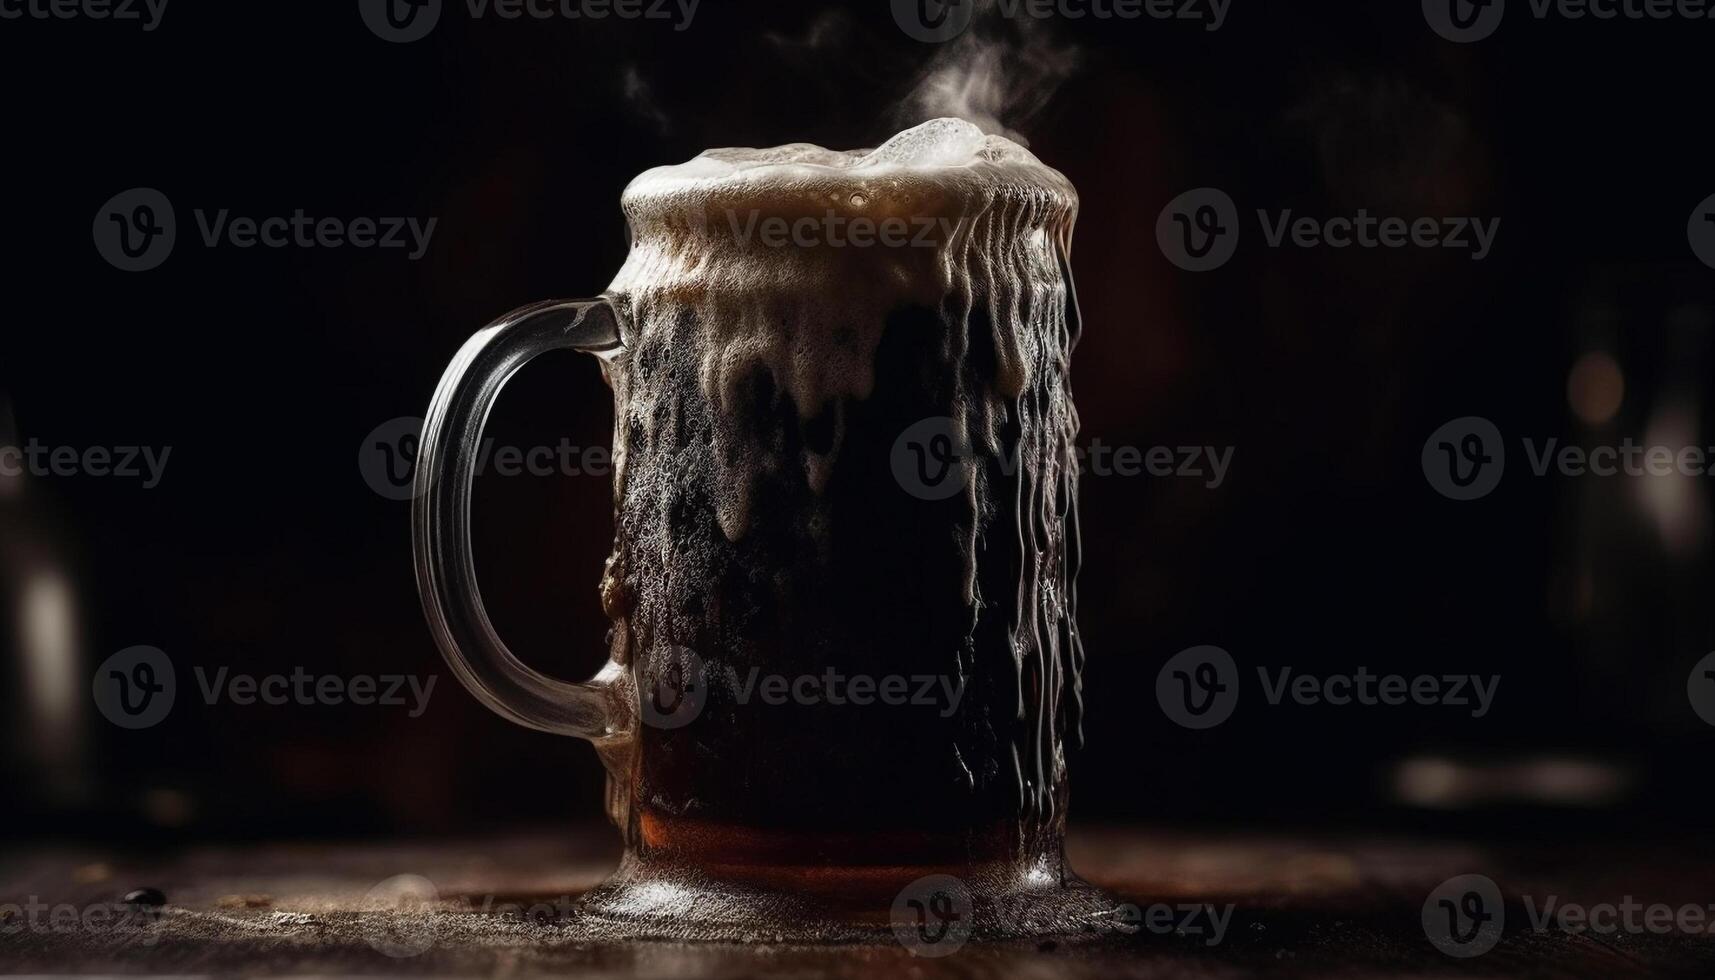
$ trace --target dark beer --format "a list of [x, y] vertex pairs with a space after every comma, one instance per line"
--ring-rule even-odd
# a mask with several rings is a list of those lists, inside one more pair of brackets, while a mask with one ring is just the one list
[[644, 707], [635, 740], [608, 749], [611, 814], [641, 861], [729, 869], [942, 867], [961, 860], [1024, 867], [1058, 859], [1066, 811], [1066, 747], [1079, 737], [1081, 646], [1075, 621], [1077, 425], [1066, 372], [1078, 325], [1064, 262], [1078, 203], [1070, 183], [1015, 144], [948, 119], [906, 132], [874, 152], [838, 153], [808, 146], [720, 151], [639, 177], [623, 197], [634, 241], [628, 262], [610, 288], [625, 344], [606, 364], [616, 395], [616, 538], [603, 588], [616, 662], [629, 666]]

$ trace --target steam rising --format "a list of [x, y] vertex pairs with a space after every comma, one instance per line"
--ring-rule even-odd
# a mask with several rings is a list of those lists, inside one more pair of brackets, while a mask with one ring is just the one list
[[769, 32], [764, 35], [765, 40], [783, 52], [802, 53], [822, 53], [839, 47], [843, 39], [852, 36], [855, 31], [850, 16], [843, 11], [833, 10], [821, 13], [811, 24], [802, 37], [795, 37], [779, 32]]
[[[992, 0], [975, 0], [979, 8], [970, 27], [959, 38], [939, 46], [908, 42], [895, 30], [881, 37], [844, 10], [825, 11], [812, 18], [799, 33], [772, 31], [762, 35], [775, 64], [769, 71], [790, 82], [799, 98], [807, 98], [825, 114], [839, 113], [860, 123], [860, 131], [828, 134], [849, 144], [898, 132], [929, 120], [950, 117], [968, 121], [987, 133], [1029, 145], [1023, 134], [1080, 65], [1078, 49], [1052, 43], [1046, 26], [1033, 19], [1001, 16]], [[620, 95], [637, 117], [665, 137], [687, 120], [667, 92], [657, 93], [644, 69], [628, 64], [620, 78]], [[902, 79], [912, 80], [905, 90], [894, 89], [895, 100], [881, 118], [870, 119], [860, 103], [855, 116], [848, 111], [854, 93], [886, 92]], [[802, 138], [806, 132], [786, 118], [774, 122], [790, 131], [783, 135]], [[704, 111], [697, 117], [705, 121], [723, 119], [725, 111]]]
[[625, 99], [640, 117], [652, 123], [659, 134], [664, 136], [671, 131], [671, 120], [661, 108], [650, 87], [635, 65], [629, 65], [625, 70], [623, 77], [623, 88]]
[[981, 35], [972, 30], [939, 50], [916, 86], [899, 107], [896, 126], [902, 128], [931, 118], [954, 117], [970, 121], [986, 133], [1004, 136], [1026, 146], [1029, 141], [1019, 132], [1046, 106], [1058, 88], [1077, 69], [1078, 59], [1075, 48], [1057, 48], [1039, 35], [1030, 33], [1015, 42]]

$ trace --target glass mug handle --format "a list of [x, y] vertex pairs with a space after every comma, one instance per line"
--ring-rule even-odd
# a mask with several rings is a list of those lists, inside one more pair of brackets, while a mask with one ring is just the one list
[[514, 310], [476, 333], [459, 350], [437, 386], [420, 438], [412, 519], [413, 548], [418, 585], [426, 617], [437, 644], [453, 674], [485, 705], [509, 720], [533, 729], [601, 741], [628, 736], [634, 727], [623, 667], [610, 661], [587, 683], [571, 683], [541, 674], [517, 659], [496, 633], [482, 603], [476, 579], [470, 536], [470, 500], [483, 429], [497, 396], [516, 371], [549, 350], [574, 349], [602, 355], [620, 349], [617, 314], [606, 297], [591, 300], [542, 302]]

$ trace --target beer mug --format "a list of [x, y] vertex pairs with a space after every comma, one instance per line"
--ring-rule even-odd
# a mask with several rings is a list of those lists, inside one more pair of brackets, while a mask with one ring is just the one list
[[[434, 394], [420, 445], [413, 527], [419, 586], [435, 640], [458, 679], [495, 712], [527, 727], [591, 740], [608, 769], [608, 812], [625, 840], [620, 872], [584, 898], [584, 919], [617, 937], [836, 941], [886, 937], [905, 919], [942, 909], [974, 938], [1075, 933], [1106, 922], [1113, 906], [1065, 865], [1066, 749], [1079, 738], [1081, 647], [1075, 622], [1077, 425], [1066, 372], [1079, 325], [1067, 258], [1078, 201], [1069, 181], [1017, 145], [953, 120], [935, 120], [867, 152], [838, 153], [800, 144], [773, 150], [721, 150], [641, 175], [621, 197], [633, 238], [626, 263], [601, 297], [524, 306], [481, 330], [455, 356]], [[598, 356], [615, 397], [614, 546], [601, 587], [611, 659], [589, 682], [571, 683], [527, 667], [496, 634], [479, 598], [470, 545], [470, 494], [485, 419], [509, 377], [536, 355], [563, 348]], [[920, 897], [911, 891], [930, 879], [957, 882]], [[954, 933], [923, 920], [923, 937]]]

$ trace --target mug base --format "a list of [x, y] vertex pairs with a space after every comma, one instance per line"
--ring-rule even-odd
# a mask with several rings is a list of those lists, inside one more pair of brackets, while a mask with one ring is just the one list
[[653, 864], [628, 856], [614, 876], [585, 895], [578, 905], [577, 922], [597, 940], [802, 945], [901, 943], [918, 956], [944, 955], [967, 942], [1094, 938], [1135, 928], [1122, 903], [1071, 873], [1058, 858], [1024, 866], [1006, 864], [893, 867], [690, 868]]

